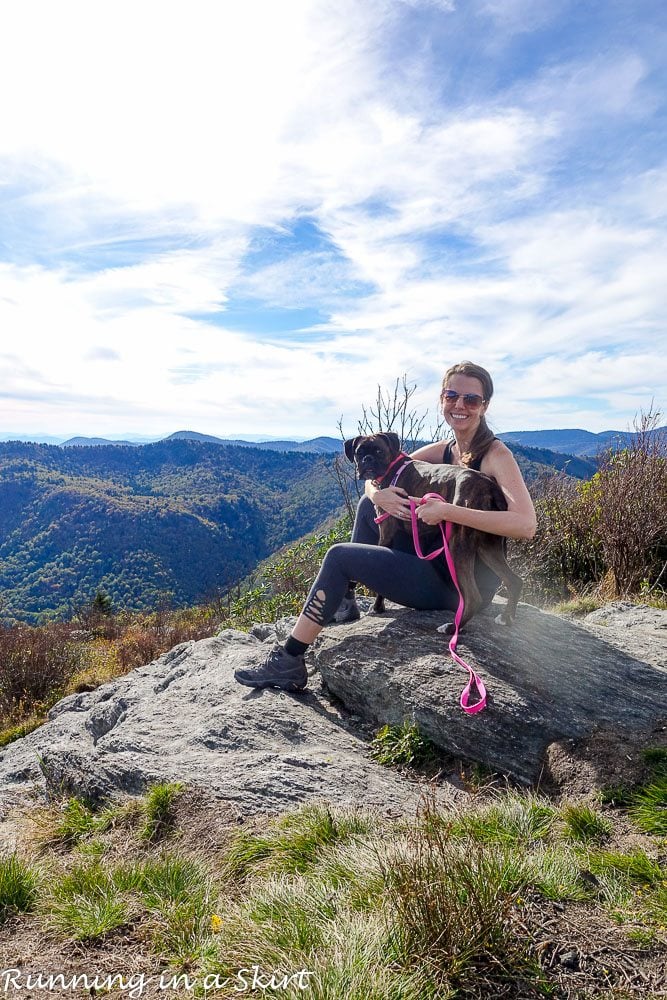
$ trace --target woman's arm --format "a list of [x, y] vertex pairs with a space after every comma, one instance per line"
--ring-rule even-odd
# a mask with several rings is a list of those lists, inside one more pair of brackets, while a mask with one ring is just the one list
[[[410, 520], [410, 506], [407, 492], [399, 487], [387, 487], [380, 489], [370, 480], [365, 480], [364, 492], [378, 508], [399, 518], [405, 520]], [[422, 447], [411, 453], [410, 457], [419, 460], [434, 463], [441, 463], [447, 441], [439, 441]]]
[[407, 492], [403, 488], [390, 486], [380, 490], [371, 480], [366, 480], [364, 486], [366, 496], [381, 510], [403, 520], [409, 520], [411, 516], [410, 511], [410, 505]]
[[495, 441], [482, 461], [481, 471], [495, 478], [502, 490], [508, 505], [507, 511], [485, 511], [453, 505], [439, 500], [431, 500], [418, 507], [416, 516], [427, 524], [433, 525], [447, 520], [491, 533], [513, 538], [532, 538], [536, 530], [536, 517], [532, 501], [519, 468], [510, 450], [501, 441]]

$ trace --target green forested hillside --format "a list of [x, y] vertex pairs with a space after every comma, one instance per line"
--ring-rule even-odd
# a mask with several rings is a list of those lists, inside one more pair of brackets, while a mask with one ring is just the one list
[[99, 586], [110, 594], [116, 607], [142, 609], [166, 600], [178, 604], [192, 603], [221, 591], [248, 573], [260, 560], [282, 544], [310, 531], [341, 505], [337, 487], [317, 456], [172, 440], [139, 447], [110, 446], [70, 448], [14, 442], [0, 444], [0, 581], [3, 619], [18, 618], [34, 622], [47, 615], [67, 615], [76, 604], [89, 600]]

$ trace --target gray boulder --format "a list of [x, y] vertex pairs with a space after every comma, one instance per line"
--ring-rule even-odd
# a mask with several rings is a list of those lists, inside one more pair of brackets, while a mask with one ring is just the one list
[[650, 729], [667, 715], [667, 612], [621, 604], [593, 614], [582, 624], [520, 604], [516, 623], [511, 629], [494, 622], [500, 603], [470, 621], [459, 640], [458, 653], [482, 676], [488, 691], [488, 708], [475, 715], [466, 715], [459, 707], [459, 695], [469, 675], [450, 660], [447, 637], [435, 631], [447, 616], [440, 612], [419, 612], [399, 608], [380, 616], [367, 616], [343, 629], [325, 631], [315, 658], [326, 686], [341, 702], [372, 722], [397, 724], [410, 717], [440, 748], [530, 784], [540, 777], [547, 747], [553, 742], [584, 737], [601, 727], [633, 733]]
[[178, 780], [228, 802], [240, 818], [260, 812], [279, 812], [313, 798], [344, 805], [364, 804], [388, 812], [409, 808], [419, 800], [420, 786], [375, 763], [368, 754], [367, 733], [359, 718], [349, 719], [349, 713], [335, 704], [315, 675], [306, 694], [294, 695], [271, 689], [257, 691], [240, 686], [233, 678], [234, 669], [259, 661], [270, 649], [277, 632], [268, 626], [269, 641], [229, 629], [216, 637], [180, 645], [155, 661], [97, 689], [63, 698], [49, 713], [50, 722], [0, 751], [0, 801], [6, 807], [24, 801], [27, 794], [56, 799], [75, 793], [98, 803], [116, 793], [142, 794], [151, 783]]
[[[351, 625], [327, 628], [307, 655], [311, 677], [304, 694], [243, 688], [233, 680], [234, 669], [261, 661], [276, 638], [284, 638], [294, 620], [254, 627], [252, 635], [228, 629], [214, 638], [182, 644], [155, 661], [93, 691], [68, 696], [52, 708], [48, 723], [0, 751], [0, 804], [24, 799], [28, 792], [54, 797], [76, 793], [98, 802], [118, 792], [142, 793], [151, 782], [180, 780], [232, 805], [239, 816], [278, 811], [314, 799], [401, 812], [416, 805], [422, 786], [415, 780], [377, 765], [368, 754], [368, 740], [379, 725], [413, 720], [445, 753], [474, 761], [528, 783], [539, 779], [551, 743], [586, 738], [600, 728], [637, 734], [657, 724], [667, 705], [667, 613], [618, 604], [580, 624], [521, 604], [516, 624], [511, 630], [495, 623], [496, 607], [472, 620], [461, 639], [458, 652], [481, 672], [490, 694], [487, 709], [474, 716], [464, 715], [457, 700], [468, 675], [449, 659], [447, 637], [435, 631], [447, 615], [396, 608], [381, 616], [366, 616]], [[462, 796], [454, 776], [439, 783], [443, 798]]]

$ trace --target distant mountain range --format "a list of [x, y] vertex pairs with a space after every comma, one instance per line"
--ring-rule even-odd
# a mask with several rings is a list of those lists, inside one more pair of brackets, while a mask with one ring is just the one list
[[[497, 435], [507, 444], [513, 443], [533, 448], [548, 449], [552, 451], [587, 457], [594, 457], [611, 448], [617, 450], [628, 446], [635, 436], [634, 432], [627, 432], [611, 430], [595, 433], [580, 429], [565, 429], [561, 430], [521, 431], [504, 433]], [[667, 425], [651, 431], [651, 436], [667, 437]]]
[[[609, 448], [617, 449], [627, 446], [634, 436], [632, 432], [611, 430], [595, 433], [581, 429], [561, 429], [554, 430], [514, 431], [498, 433], [497, 437], [508, 443], [574, 456], [595, 457]], [[187, 440], [197, 442], [278, 451], [328, 454], [340, 452], [342, 448], [342, 439], [326, 436], [321, 436], [304, 441], [270, 439], [259, 441], [226, 438], [185, 430], [173, 433], [160, 441]], [[126, 447], [139, 447], [149, 443], [158, 443], [147, 439], [116, 440], [94, 437], [77, 436], [63, 441], [51, 437], [39, 440], [65, 447], [84, 447], [112, 445]], [[661, 427], [651, 433], [667, 437], [667, 427]]]

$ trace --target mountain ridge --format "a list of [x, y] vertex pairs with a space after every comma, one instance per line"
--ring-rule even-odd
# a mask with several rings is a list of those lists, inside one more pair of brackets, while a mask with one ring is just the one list
[[[188, 430], [180, 430], [166, 436], [154, 439], [138, 438], [134, 440], [88, 437], [80, 435], [61, 441], [53, 437], [35, 442], [19, 439], [13, 439], [25, 443], [46, 443], [61, 447], [140, 446], [159, 443], [163, 441], [186, 440], [230, 446], [289, 452], [294, 451], [327, 454], [339, 453], [342, 449], [342, 442], [340, 438], [322, 435], [300, 441], [288, 438], [259, 438], [255, 441], [244, 438], [229, 438]], [[582, 428], [563, 428], [557, 429], [497, 432], [497, 437], [505, 442], [553, 452], [586, 458], [594, 458], [611, 447], [615, 449], [628, 446], [636, 435], [636, 431], [607, 430], [599, 432], [592, 432]], [[667, 436], [667, 425], [650, 431], [649, 435]]]

